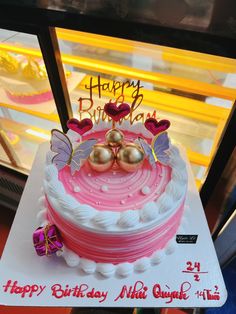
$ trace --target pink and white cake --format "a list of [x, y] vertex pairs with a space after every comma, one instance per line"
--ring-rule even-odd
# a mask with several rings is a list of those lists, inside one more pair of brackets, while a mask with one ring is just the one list
[[[160, 263], [162, 259], [173, 251], [176, 233], [180, 226], [183, 214], [187, 187], [187, 175], [186, 166], [176, 146], [169, 144], [168, 155], [168, 160], [165, 165], [157, 161], [154, 168], [150, 163], [150, 159], [146, 158], [135, 170], [124, 169], [118, 161], [118, 155], [116, 147], [116, 160], [110, 168], [103, 171], [93, 168], [90, 160], [84, 160], [79, 170], [71, 175], [72, 160], [77, 153], [71, 153], [70, 163], [63, 167], [58, 166], [61, 161], [50, 151], [47, 155], [45, 168], [44, 195], [39, 199], [40, 208], [38, 219], [41, 225], [53, 224], [57, 227], [63, 240], [64, 248], [57, 252], [57, 256], [63, 256], [69, 266], [77, 267], [89, 274], [97, 272], [106, 277], [114, 275], [125, 277], [134, 272], [142, 272]], [[123, 132], [125, 140], [137, 144], [137, 139], [142, 138], [148, 145], [152, 142], [153, 136], [141, 123], [131, 124], [126, 121], [117, 128]], [[83, 140], [96, 139], [98, 143], [103, 143], [107, 132], [112, 126], [106, 122], [96, 125], [83, 136]], [[67, 136], [73, 148], [81, 141], [81, 135], [69, 129]], [[146, 153], [140, 145], [139, 149]], [[57, 154], [59, 150], [54, 150]]]
[[[44, 63], [42, 59], [37, 59], [29, 57], [27, 58], [20, 55], [16, 55], [0, 51], [0, 84], [4, 90], [8, 98], [13, 102], [18, 104], [27, 105], [34, 105], [43, 103], [49, 101], [53, 99], [53, 95], [51, 89], [49, 81]], [[69, 72], [66, 74], [67, 78], [70, 74]]]
[[51, 100], [53, 97], [50, 86], [43, 60], [38, 60], [24, 57], [20, 55], [14, 55], [0, 50], [0, 83], [5, 91], [8, 98], [12, 101], [19, 104], [24, 104], [28, 105], [37, 104], [47, 101]]

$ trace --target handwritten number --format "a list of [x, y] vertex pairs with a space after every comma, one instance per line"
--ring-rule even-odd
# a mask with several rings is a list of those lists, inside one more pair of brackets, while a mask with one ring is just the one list
[[195, 274], [194, 277], [195, 282], [196, 281], [200, 281], [200, 278], [198, 274]]
[[199, 273], [200, 270], [200, 263], [199, 262], [195, 262], [194, 264], [194, 268], [196, 268]]
[[193, 265], [192, 267], [192, 263], [193, 262], [189, 261], [186, 263], [188, 266], [186, 269], [186, 270], [191, 271], [195, 270], [194, 269]]
[[195, 262], [194, 264], [190, 261], [186, 262], [186, 263], [188, 267], [185, 269], [188, 271], [193, 271], [195, 268], [199, 273], [200, 269], [200, 262]]

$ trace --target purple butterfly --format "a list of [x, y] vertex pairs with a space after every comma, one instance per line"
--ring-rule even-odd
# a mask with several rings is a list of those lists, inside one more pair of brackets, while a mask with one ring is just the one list
[[71, 174], [74, 175], [74, 173], [80, 169], [82, 159], [87, 159], [97, 141], [96, 139], [90, 139], [83, 142], [79, 143], [77, 147], [73, 150], [73, 148], [69, 138], [62, 132], [54, 128], [51, 133], [52, 137], [51, 138], [51, 150], [57, 154], [53, 157], [52, 162], [56, 166], [59, 171], [67, 165], [70, 165], [71, 169]]
[[151, 166], [154, 168], [156, 167], [156, 161], [160, 162], [162, 164], [167, 165], [169, 161], [169, 157], [166, 151], [169, 149], [169, 139], [167, 133], [168, 132], [162, 132], [155, 136], [153, 139], [151, 146], [146, 142], [143, 138], [139, 137], [138, 140], [145, 154], [146, 155]]

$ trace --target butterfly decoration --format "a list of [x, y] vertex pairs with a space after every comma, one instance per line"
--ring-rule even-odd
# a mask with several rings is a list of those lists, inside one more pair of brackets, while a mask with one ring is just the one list
[[147, 157], [149, 162], [153, 169], [156, 167], [156, 162], [158, 162], [164, 165], [167, 165], [169, 161], [169, 156], [167, 152], [169, 148], [170, 142], [169, 144], [169, 139], [167, 133], [168, 132], [164, 132], [157, 134], [153, 139], [151, 145], [148, 144], [143, 138], [139, 137], [138, 140], [139, 145], [141, 146], [144, 152]]
[[73, 149], [70, 139], [62, 132], [54, 128], [51, 132], [51, 150], [57, 154], [53, 157], [52, 162], [57, 168], [59, 171], [67, 165], [70, 165], [71, 170], [71, 174], [74, 175], [76, 171], [80, 170], [82, 160], [87, 159], [91, 152], [92, 152], [93, 146], [97, 143], [97, 139], [91, 139], [81, 142]]

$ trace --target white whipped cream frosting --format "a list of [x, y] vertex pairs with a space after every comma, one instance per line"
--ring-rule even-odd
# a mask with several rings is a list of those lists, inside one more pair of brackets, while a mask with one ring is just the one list
[[[104, 277], [107, 278], [114, 276], [118, 278], [124, 278], [129, 276], [134, 273], [138, 273], [147, 271], [151, 267], [163, 263], [168, 255], [174, 254], [177, 245], [174, 238], [166, 245], [166, 247], [153, 253], [150, 257], [144, 257], [139, 259], [132, 263], [128, 262], [120, 263], [116, 265], [109, 263], [99, 263], [79, 256], [75, 253], [64, 246], [62, 250], [56, 253], [58, 257], [63, 257], [68, 267], [75, 267], [81, 270], [88, 275], [98, 273]], [[40, 197], [40, 203], [43, 203], [44, 208], [40, 210], [37, 217], [38, 221], [41, 225], [45, 225], [49, 222], [46, 219], [47, 210], [45, 206], [45, 196]], [[179, 229], [178, 229], [177, 233], [184, 233], [183, 223], [188, 219], [186, 218], [189, 209], [188, 205], [185, 205], [184, 212]]]

